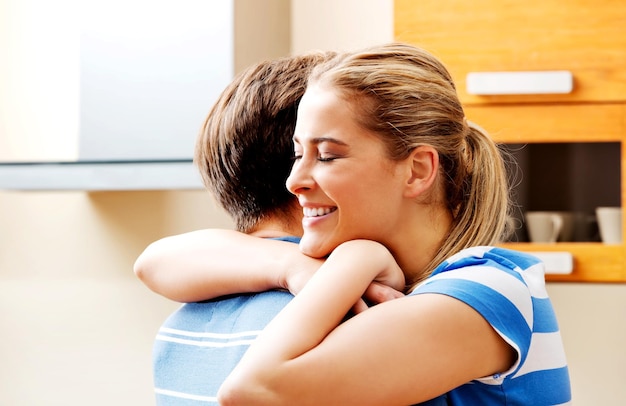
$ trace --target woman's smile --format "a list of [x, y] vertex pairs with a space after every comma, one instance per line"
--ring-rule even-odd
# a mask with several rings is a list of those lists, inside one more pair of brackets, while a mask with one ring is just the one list
[[316, 207], [310, 206], [304, 206], [303, 210], [302, 227], [305, 232], [313, 233], [316, 228], [320, 231], [319, 227], [323, 224], [327, 224], [327, 220], [330, 220], [331, 216], [337, 213], [337, 206], [320, 206]]
[[324, 216], [328, 214], [338, 209], [335, 207], [319, 207], [315, 208], [307, 207], [303, 207], [303, 214], [305, 218], [308, 218]]

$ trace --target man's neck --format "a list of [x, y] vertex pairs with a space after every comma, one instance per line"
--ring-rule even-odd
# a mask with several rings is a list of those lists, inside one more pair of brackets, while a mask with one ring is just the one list
[[282, 237], [295, 236], [295, 234], [287, 232], [283, 230], [269, 229], [259, 229], [255, 231], [248, 234], [250, 235], [262, 238], [277, 238]]
[[256, 228], [249, 233], [250, 235], [263, 238], [274, 238], [292, 236], [300, 237], [302, 233], [301, 223], [295, 224], [289, 224], [288, 222], [270, 218], [258, 223]]

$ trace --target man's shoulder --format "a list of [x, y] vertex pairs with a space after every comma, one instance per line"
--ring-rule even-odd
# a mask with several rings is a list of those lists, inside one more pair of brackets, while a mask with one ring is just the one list
[[209, 328], [213, 330], [222, 328], [230, 330], [239, 326], [245, 326], [245, 328], [262, 328], [291, 301], [293, 295], [285, 291], [274, 290], [258, 293], [233, 295], [207, 301], [190, 303], [185, 304], [167, 318], [163, 326], [176, 329], [195, 330]]

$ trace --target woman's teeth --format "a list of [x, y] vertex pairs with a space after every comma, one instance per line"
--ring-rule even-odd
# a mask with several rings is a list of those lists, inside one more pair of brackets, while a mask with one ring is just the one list
[[332, 207], [318, 208], [312, 208], [304, 207], [303, 209], [303, 213], [305, 217], [315, 217], [322, 216], [328, 214], [336, 209], [336, 208]]

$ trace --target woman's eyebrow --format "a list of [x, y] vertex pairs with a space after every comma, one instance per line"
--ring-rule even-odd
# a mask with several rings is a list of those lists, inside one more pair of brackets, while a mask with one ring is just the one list
[[[348, 144], [338, 139], [330, 137], [315, 137], [317, 138], [312, 138], [309, 142], [310, 144], [317, 145], [327, 142], [342, 146], [348, 146]], [[300, 144], [300, 142], [297, 136], [293, 136], [293, 142], [296, 143]]]

